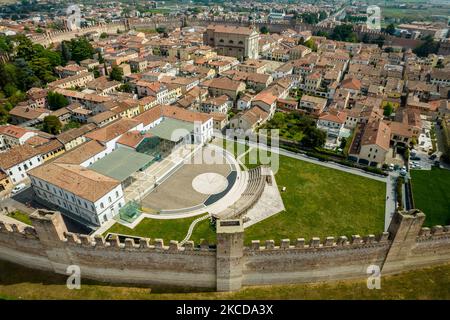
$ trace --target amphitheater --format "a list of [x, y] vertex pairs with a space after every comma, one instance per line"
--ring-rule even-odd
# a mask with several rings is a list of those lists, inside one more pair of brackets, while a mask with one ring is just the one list
[[[247, 170], [244, 169], [242, 164], [228, 151], [213, 144], [191, 148], [186, 148], [180, 152], [181, 147], [161, 162], [157, 162], [142, 172], [137, 173], [137, 180], [125, 190], [126, 199], [129, 204], [136, 204], [133, 210], [138, 211], [128, 214], [134, 218], [129, 219], [121, 214], [117, 216], [115, 220], [97, 229], [94, 234], [101, 234], [115, 222], [133, 229], [145, 219], [177, 219], [198, 216], [208, 213], [208, 217], [219, 219], [242, 218], [247, 222], [252, 218], [244, 216], [254, 208], [258, 211], [258, 202], [263, 196], [268, 198], [266, 202], [270, 203], [266, 216], [272, 215], [285, 210], [272, 172], [269, 167], [261, 166]], [[263, 194], [266, 189], [270, 189], [277, 196], [267, 196]], [[128, 210], [125, 206], [124, 210]]]
[[[0, 259], [9, 261], [32, 268], [63, 274], [73, 265], [80, 267], [82, 278], [109, 282], [214, 289], [218, 291], [229, 291], [238, 290], [244, 286], [311, 282], [344, 279], [367, 278], [367, 267], [375, 265], [381, 269], [382, 275], [397, 273], [426, 266], [448, 263], [450, 259], [450, 226], [422, 227], [426, 215], [418, 210], [396, 212], [387, 230], [379, 235], [327, 237], [322, 240], [318, 238], [276, 239], [252, 240], [250, 246], [244, 245], [244, 229], [259, 212], [267, 211], [265, 198], [268, 188], [279, 189], [269, 167], [257, 166], [244, 171], [230, 152], [221, 152], [223, 162], [204, 166], [202, 170], [187, 167], [199, 165], [189, 162], [174, 166], [178, 170], [165, 169], [170, 175], [160, 177], [160, 184], [145, 196], [146, 203], [157, 205], [156, 199], [171, 190], [172, 205], [157, 213], [143, 213], [128, 226], [136, 225], [143, 217], [166, 219], [175, 219], [187, 216], [197, 217], [189, 227], [184, 238], [164, 243], [162, 234], [158, 237], [151, 238], [113, 235], [105, 238], [100, 231], [90, 235], [69, 232], [60, 212], [45, 210], [36, 210], [30, 217], [33, 226], [0, 222]], [[211, 216], [216, 218], [216, 244], [211, 245], [206, 240], [196, 244], [189, 239], [196, 224]], [[184, 182], [176, 188], [175, 182], [180, 178]], [[276, 213], [283, 208], [274, 206]], [[199, 186], [208, 183], [208, 189]]]
[[[32, 268], [64, 274], [69, 266], [76, 265], [80, 267], [82, 277], [108, 282], [164, 285], [214, 289], [218, 291], [229, 291], [238, 290], [244, 286], [310, 282], [367, 277], [367, 268], [372, 265], [380, 266], [382, 274], [391, 274], [431, 265], [450, 262], [450, 226], [436, 226], [432, 228], [422, 228], [426, 215], [418, 210], [396, 212], [387, 231], [377, 235], [353, 235], [350, 239], [345, 236], [307, 239], [275, 239], [252, 240], [250, 247], [244, 245], [244, 228], [255, 221], [256, 213], [267, 210], [267, 217], [283, 210], [282, 198], [274, 199], [273, 208], [266, 209], [267, 190], [278, 190], [274, 176], [269, 167], [259, 166], [244, 171], [233, 155], [225, 151], [221, 155], [223, 162], [199, 165], [186, 160], [191, 155], [168, 159], [148, 169], [152, 172], [136, 173], [137, 186], [132, 185], [126, 192], [127, 201], [140, 201], [142, 211], [138, 217], [131, 221], [119, 221], [126, 226], [134, 229], [144, 218], [163, 219], [176, 219], [188, 217], [197, 217], [189, 227], [184, 238], [164, 243], [163, 236], [152, 238], [119, 236], [103, 237], [101, 228], [91, 235], [70, 233], [58, 211], [38, 210], [31, 215], [32, 226], [0, 222], [0, 258]], [[90, 27], [80, 31], [49, 34], [32, 40], [46, 45], [91, 32], [101, 31], [112, 32], [129, 29], [130, 25], [125, 23]], [[211, 245], [204, 241], [197, 244], [189, 239], [196, 224], [213, 216], [216, 221], [216, 245]]]

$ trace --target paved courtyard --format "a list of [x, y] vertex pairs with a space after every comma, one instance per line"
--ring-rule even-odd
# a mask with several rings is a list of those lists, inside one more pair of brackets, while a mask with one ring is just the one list
[[202, 204], [209, 196], [208, 194], [198, 192], [193, 186], [193, 182], [196, 177], [205, 173], [215, 173], [226, 177], [231, 171], [229, 164], [185, 164], [160, 185], [149, 194], [142, 199], [142, 207], [158, 210], [163, 210], [187, 208]]

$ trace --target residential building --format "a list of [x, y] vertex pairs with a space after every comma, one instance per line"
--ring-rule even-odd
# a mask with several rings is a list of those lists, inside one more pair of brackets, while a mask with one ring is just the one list
[[37, 132], [13, 125], [5, 125], [0, 127], [0, 151], [6, 150], [20, 145], [24, 145], [27, 140], [37, 135]]
[[307, 95], [303, 95], [300, 100], [299, 105], [299, 109], [304, 111], [309, 114], [317, 116], [323, 112], [327, 103], [327, 100], [323, 98], [312, 96]]
[[350, 159], [359, 163], [371, 166], [379, 166], [385, 162], [386, 156], [389, 151], [391, 132], [390, 127], [380, 119], [369, 120], [368, 124], [360, 124], [353, 138], [349, 153], [349, 159]]
[[202, 112], [211, 113], [219, 113], [226, 114], [231, 107], [232, 107], [233, 103], [227, 95], [222, 95], [217, 97], [213, 97], [201, 103], [200, 107], [200, 111]]
[[230, 121], [230, 128], [234, 129], [238, 129], [244, 131], [255, 131], [255, 129], [266, 122], [269, 118], [269, 113], [262, 109], [258, 106], [254, 106], [249, 109], [242, 112], [234, 116]]
[[28, 178], [27, 172], [43, 163], [41, 156], [36, 149], [29, 145], [21, 145], [16, 147], [12, 148], [5, 152], [1, 154], [0, 159], [0, 169], [8, 175], [9, 179], [13, 184], [17, 184], [23, 181]]
[[239, 93], [245, 91], [246, 87], [245, 83], [240, 81], [235, 81], [230, 79], [226, 77], [222, 77], [220, 78], [215, 78], [210, 80], [204, 81], [201, 85], [202, 87], [206, 87], [212, 96], [220, 96], [225, 94], [231, 98], [231, 99], [236, 100]]
[[203, 40], [204, 44], [215, 48], [219, 55], [223, 55], [235, 57], [242, 60], [249, 59], [257, 59], [259, 50], [259, 33], [251, 27], [239, 27], [223, 25], [209, 25], [203, 35]]

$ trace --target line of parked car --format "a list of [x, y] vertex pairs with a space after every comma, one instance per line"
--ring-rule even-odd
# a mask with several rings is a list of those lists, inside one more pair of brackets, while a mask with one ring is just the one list
[[405, 176], [406, 176], [407, 172], [407, 170], [406, 166], [402, 166], [401, 168], [398, 164], [395, 164], [395, 165], [391, 163], [390, 165], [389, 163], [388, 170], [391, 171], [395, 171], [399, 170], [400, 175]]

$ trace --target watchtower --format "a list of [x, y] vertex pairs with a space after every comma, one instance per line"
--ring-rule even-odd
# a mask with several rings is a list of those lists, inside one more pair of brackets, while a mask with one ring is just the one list
[[235, 291], [240, 289], [242, 284], [243, 252], [244, 230], [242, 219], [234, 219], [232, 220], [218, 220], [216, 225], [217, 237], [217, 255], [216, 259], [217, 263], [216, 287], [217, 291]]

